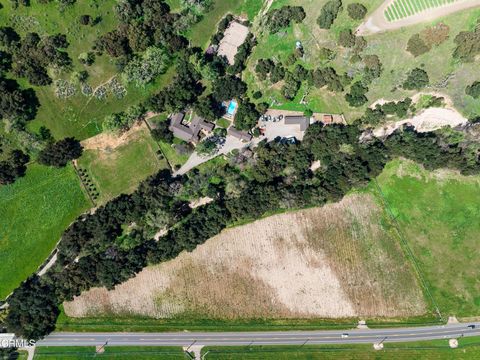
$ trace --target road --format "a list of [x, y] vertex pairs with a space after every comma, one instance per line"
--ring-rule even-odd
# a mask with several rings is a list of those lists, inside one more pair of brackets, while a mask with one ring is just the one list
[[[404, 342], [439, 339], [458, 338], [464, 336], [480, 336], [480, 323], [455, 324], [440, 326], [417, 327], [409, 328], [363, 329], [320, 331], [282, 331], [260, 332], [186, 332], [162, 333], [53, 333], [43, 340], [38, 342], [36, 346], [92, 346], [104, 344], [108, 341], [108, 346], [188, 346], [195, 342], [195, 345], [210, 346], [276, 345], [300, 345], [305, 343], [312, 344], [347, 344], [389, 342]], [[468, 327], [470, 324], [475, 324], [474, 329]]]

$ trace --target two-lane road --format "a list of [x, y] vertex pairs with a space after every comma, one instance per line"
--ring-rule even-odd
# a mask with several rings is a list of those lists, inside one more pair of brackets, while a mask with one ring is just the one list
[[300, 345], [305, 343], [312, 344], [344, 344], [390, 342], [405, 342], [426, 340], [458, 338], [464, 336], [480, 336], [480, 323], [473, 323], [469, 324], [455, 324], [440, 326], [416, 327], [406, 328], [370, 329], [361, 329], [318, 331], [282, 331], [260, 332], [189, 332], [155, 333], [75, 333], [66, 332], [53, 333], [43, 340], [38, 342], [36, 346], [91, 346], [100, 345], [108, 342], [108, 346], [187, 346], [195, 342], [196, 345], [213, 346], [275, 345]]

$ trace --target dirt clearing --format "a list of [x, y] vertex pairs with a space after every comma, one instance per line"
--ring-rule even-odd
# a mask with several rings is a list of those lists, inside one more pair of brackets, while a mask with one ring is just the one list
[[250, 224], [226, 230], [199, 247], [191, 253], [183, 253], [177, 258], [166, 263], [144, 269], [138, 276], [110, 291], [99, 288], [90, 290], [65, 305], [66, 314], [74, 317], [108, 315], [143, 315], [158, 318], [181, 316], [233, 319], [242, 318], [300, 318], [323, 317], [337, 318], [357, 316], [407, 316], [423, 314], [426, 310], [421, 292], [391, 230], [385, 223], [386, 216], [371, 195], [352, 195], [337, 204], [269, 217]]

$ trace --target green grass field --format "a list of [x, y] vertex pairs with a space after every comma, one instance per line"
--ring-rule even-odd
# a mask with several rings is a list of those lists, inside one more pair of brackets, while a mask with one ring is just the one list
[[36, 347], [34, 360], [61, 360], [68, 359], [72, 360], [93, 358], [98, 359], [124, 359], [139, 360], [162, 359], [168, 360], [189, 359], [180, 347], [134, 347], [130, 346], [122, 347], [116, 347], [106, 346], [103, 353], [96, 354], [96, 351], [95, 347]]
[[148, 129], [142, 129], [132, 135], [128, 142], [114, 149], [90, 150], [86, 150], [82, 156], [78, 161], [78, 168], [85, 169], [100, 194], [98, 202], [103, 203], [122, 193], [130, 193], [137, 187], [140, 182], [160, 169], [168, 166], [164, 160], [159, 160], [157, 153], [159, 147], [151, 137]]
[[449, 4], [453, 3], [458, 0], [396, 0], [389, 6], [388, 6], [384, 13], [387, 20], [389, 21], [393, 21], [397, 20], [414, 15], [426, 10], [435, 8]]
[[50, 254], [65, 228], [79, 215], [91, 206], [80, 187], [79, 180], [71, 165], [61, 169], [50, 168], [35, 164], [29, 164], [26, 176], [18, 180], [13, 184], [0, 187], [0, 295], [2, 299], [38, 268]]
[[329, 345], [315, 346], [311, 345], [297, 346], [275, 346], [215, 347], [207, 347], [202, 349], [205, 360], [225, 360], [270, 359], [287, 360], [291, 359], [306, 360], [314, 359], [323, 360], [433, 360], [466, 360], [478, 358], [480, 354], [480, 342], [478, 338], [464, 338], [459, 340], [459, 348], [450, 350], [447, 340], [430, 341], [410, 343], [385, 343], [383, 350], [375, 351], [372, 345]]
[[480, 265], [480, 259], [477, 255], [478, 241], [480, 230], [480, 177], [463, 177], [454, 173], [444, 171], [430, 173], [411, 162], [395, 161], [389, 164], [378, 179], [379, 186], [387, 203], [395, 217], [401, 231], [412, 250], [429, 285], [430, 291], [444, 316], [453, 315], [464, 317], [480, 315], [480, 283], [478, 279], [478, 269]]

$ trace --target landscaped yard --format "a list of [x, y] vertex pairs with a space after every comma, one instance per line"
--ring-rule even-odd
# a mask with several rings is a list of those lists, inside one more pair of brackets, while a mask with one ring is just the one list
[[80, 186], [78, 178], [71, 165], [61, 169], [50, 168], [35, 164], [29, 164], [26, 177], [17, 180], [13, 185], [5, 185], [0, 187], [0, 298], [4, 298], [43, 263], [55, 246], [65, 228], [79, 215], [91, 206]]
[[162, 168], [166, 168], [168, 166], [165, 160], [159, 160], [157, 152], [160, 149], [146, 128], [142, 128], [131, 135], [128, 141], [118, 147], [86, 150], [82, 156], [78, 161], [78, 167], [85, 170], [100, 194], [98, 201], [103, 203], [122, 193], [129, 193], [136, 189], [139, 183]]
[[378, 180], [379, 185], [388, 205], [393, 213], [406, 240], [411, 247], [430, 288], [432, 295], [444, 316], [453, 315], [463, 317], [480, 315], [480, 283], [478, 279], [478, 269], [480, 265], [478, 254], [478, 242], [480, 231], [480, 176], [464, 177], [448, 171], [427, 172], [414, 163], [403, 161], [396, 161], [389, 164]]

